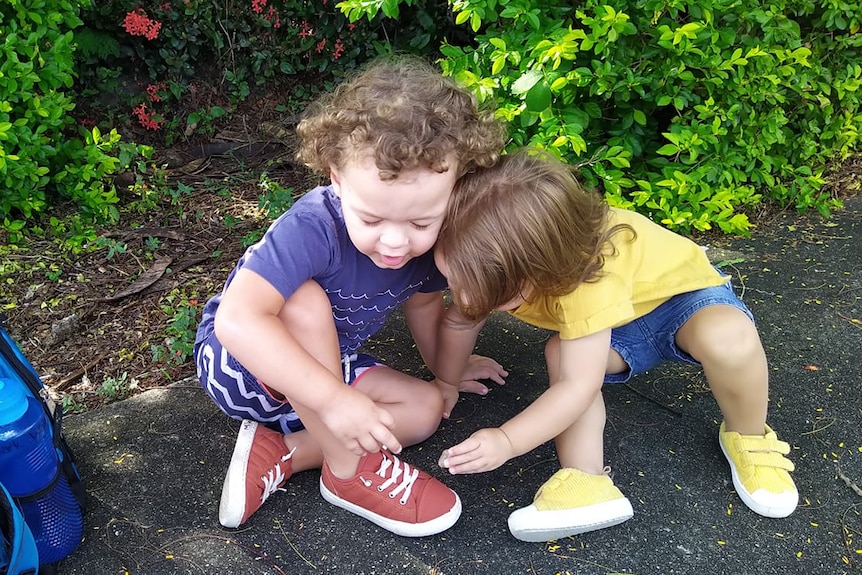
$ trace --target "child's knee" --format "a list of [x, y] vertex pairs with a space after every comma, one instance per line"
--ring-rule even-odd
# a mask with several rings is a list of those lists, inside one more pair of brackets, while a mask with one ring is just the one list
[[436, 385], [431, 384], [423, 386], [421, 392], [417, 390], [415, 407], [412, 411], [415, 415], [413, 423], [418, 436], [422, 436], [417, 442], [428, 438], [438, 429], [441, 421], [444, 404], [443, 397]]
[[746, 315], [739, 313], [720, 318], [705, 325], [697, 337], [698, 359], [703, 364], [719, 364], [730, 365], [738, 363], [750, 362], [764, 354], [759, 335], [754, 325]]
[[308, 280], [297, 289], [285, 302], [279, 314], [280, 318], [292, 333], [306, 334], [310, 331], [315, 332], [319, 330], [333, 330], [331, 318], [332, 311], [330, 302], [322, 287], [313, 280]]

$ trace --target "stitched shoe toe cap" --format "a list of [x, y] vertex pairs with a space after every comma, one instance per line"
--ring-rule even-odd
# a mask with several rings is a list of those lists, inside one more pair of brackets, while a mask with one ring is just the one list
[[423, 487], [421, 495], [417, 501], [416, 518], [419, 523], [433, 520], [447, 514], [452, 513], [458, 507], [460, 512], [460, 501], [456, 493], [441, 482], [435, 479], [430, 478]]

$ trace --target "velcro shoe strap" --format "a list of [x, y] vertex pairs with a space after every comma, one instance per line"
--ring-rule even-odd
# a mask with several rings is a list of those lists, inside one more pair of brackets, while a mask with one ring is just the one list
[[788, 443], [780, 440], [760, 437], [740, 436], [737, 446], [741, 451], [752, 452], [773, 452], [786, 455], [790, 452], [790, 447]]
[[740, 454], [744, 463], [755, 466], [764, 467], [770, 467], [782, 469], [788, 472], [794, 471], [795, 467], [792, 461], [788, 459], [781, 454], [773, 451], [747, 451]]

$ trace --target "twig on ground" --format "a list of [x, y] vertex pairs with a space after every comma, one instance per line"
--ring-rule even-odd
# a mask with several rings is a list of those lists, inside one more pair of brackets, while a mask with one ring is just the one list
[[70, 384], [79, 379], [89, 370], [96, 366], [99, 363], [109, 354], [103, 353], [89, 362], [84, 366], [75, 370], [60, 380], [57, 384], [53, 386], [54, 390], [58, 392], [65, 390]]
[[303, 556], [292, 542], [288, 537], [281, 523], [278, 519], [275, 519], [275, 523], [285, 540], [297, 556], [306, 564], [316, 571], [317, 566], [310, 562], [307, 558]]
[[682, 413], [678, 410], [655, 399], [631, 386], [631, 385], [626, 382], [625, 387], [634, 393], [643, 397], [649, 401], [663, 408], [668, 411], [677, 416], [682, 416]]
[[838, 477], [853, 491], [859, 496], [862, 497], [862, 489], [855, 483], [841, 470], [840, 463], [836, 463]]

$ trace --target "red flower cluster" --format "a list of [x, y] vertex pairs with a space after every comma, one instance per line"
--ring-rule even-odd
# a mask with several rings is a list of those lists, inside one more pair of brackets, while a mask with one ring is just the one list
[[141, 104], [133, 108], [132, 111], [135, 115], [142, 126], [149, 130], [157, 130], [164, 124], [164, 120], [158, 120], [156, 112], [148, 110], [146, 103], [141, 103]]
[[307, 21], [303, 20], [301, 23], [301, 29], [299, 33], [299, 36], [304, 39], [308, 37], [313, 35], [313, 30]]
[[343, 44], [340, 38], [338, 38], [335, 43], [332, 56], [333, 60], [337, 60], [343, 53], [345, 49]]
[[275, 10], [271, 5], [268, 12], [264, 17], [266, 20], [272, 24], [273, 28], [277, 29], [280, 28], [281, 23], [280, 22], [280, 18], [278, 14]]
[[[280, 17], [273, 6], [269, 6], [266, 14], [261, 16], [266, 20], [275, 28], [277, 29], [281, 27]], [[268, 0], [251, 0], [251, 9], [257, 14], [263, 14], [264, 10], [267, 6]]]
[[317, 53], [321, 53], [325, 47], [326, 43], [326, 38], [322, 39], [316, 44], [316, 48], [315, 49]]
[[152, 102], [158, 102], [162, 100], [161, 96], [159, 95], [159, 91], [165, 88], [164, 83], [158, 84], [151, 84], [147, 85], [146, 90], [148, 96]]
[[153, 40], [157, 38], [162, 25], [160, 22], [149, 18], [146, 12], [142, 8], [138, 8], [128, 13], [125, 18], [123, 24], [124, 29], [132, 36], [143, 36], [149, 40]]

